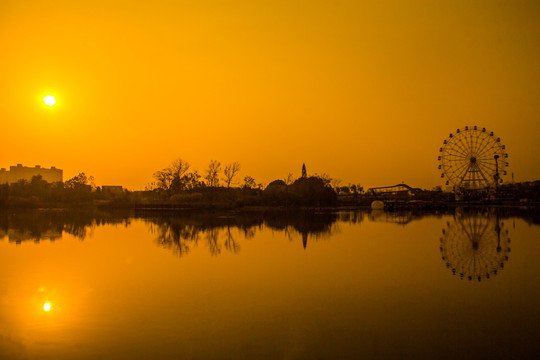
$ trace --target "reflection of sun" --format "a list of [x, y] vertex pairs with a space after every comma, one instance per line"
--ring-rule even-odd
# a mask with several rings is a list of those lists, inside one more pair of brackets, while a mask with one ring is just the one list
[[51, 95], [48, 95], [44, 97], [43, 100], [46, 105], [51, 106], [55, 105], [56, 103], [55, 97]]
[[48, 302], [46, 303], [44, 303], [43, 307], [44, 311], [50, 311], [51, 309], [52, 308], [50, 303]]

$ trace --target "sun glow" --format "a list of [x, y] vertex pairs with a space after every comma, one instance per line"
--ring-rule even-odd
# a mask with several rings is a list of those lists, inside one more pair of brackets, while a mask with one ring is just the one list
[[45, 302], [47, 303], [44, 303], [43, 308], [43, 310], [47, 312], [51, 310], [51, 308], [52, 308], [50, 303], [49, 302]]
[[51, 95], [48, 95], [44, 97], [43, 100], [46, 105], [51, 106], [55, 105], [56, 103], [55, 97]]

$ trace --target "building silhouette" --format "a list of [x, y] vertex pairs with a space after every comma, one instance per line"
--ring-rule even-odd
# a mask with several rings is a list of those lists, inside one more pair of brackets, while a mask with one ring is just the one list
[[101, 188], [102, 192], [106, 193], [115, 194], [122, 194], [123, 192], [123, 187], [118, 185], [103, 185]]
[[10, 166], [9, 171], [2, 167], [0, 170], [0, 184], [10, 183], [16, 183], [21, 180], [31, 181], [34, 176], [41, 176], [43, 180], [44, 180], [50, 183], [63, 181], [63, 170], [52, 167], [50, 169], [42, 168], [39, 164], [34, 167], [26, 167], [21, 164], [17, 164], [17, 166]]

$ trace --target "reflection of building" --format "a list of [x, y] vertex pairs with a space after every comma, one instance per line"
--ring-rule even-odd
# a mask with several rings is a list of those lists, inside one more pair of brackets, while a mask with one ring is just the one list
[[51, 183], [54, 182], [63, 182], [63, 170], [52, 167], [49, 169], [45, 168], [41, 168], [41, 166], [37, 165], [34, 167], [27, 167], [20, 164], [16, 166], [10, 166], [9, 171], [4, 168], [0, 169], [0, 184], [11, 183], [15, 183], [21, 180], [25, 180], [29, 181], [35, 176], [41, 176], [43, 180]]
[[486, 214], [456, 214], [454, 221], [448, 222], [446, 227], [443, 231], [440, 248], [443, 260], [454, 275], [459, 275], [460, 279], [477, 280], [488, 279], [492, 276], [497, 274], [499, 270], [504, 268], [504, 264], [508, 259], [508, 255], [510, 251], [510, 240], [508, 236], [508, 230], [503, 229], [504, 225], [496, 216]]
[[7, 237], [9, 242], [20, 244], [26, 241], [32, 241], [38, 243], [43, 240], [54, 241], [61, 238], [62, 232], [57, 229], [47, 229], [42, 232], [37, 234], [27, 229], [8, 229], [7, 232], [0, 230], [0, 239]]

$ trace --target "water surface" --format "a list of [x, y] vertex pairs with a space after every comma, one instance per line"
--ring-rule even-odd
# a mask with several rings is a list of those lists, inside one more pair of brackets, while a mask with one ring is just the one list
[[445, 358], [528, 358], [539, 352], [540, 296], [540, 229], [537, 214], [490, 209], [459, 209], [455, 212], [434, 214], [368, 212], [300, 213], [269, 212], [251, 213], [190, 213], [170, 215], [93, 214], [53, 212], [0, 213], [0, 358], [58, 359], [135, 358], [211, 359], [262, 359]]

